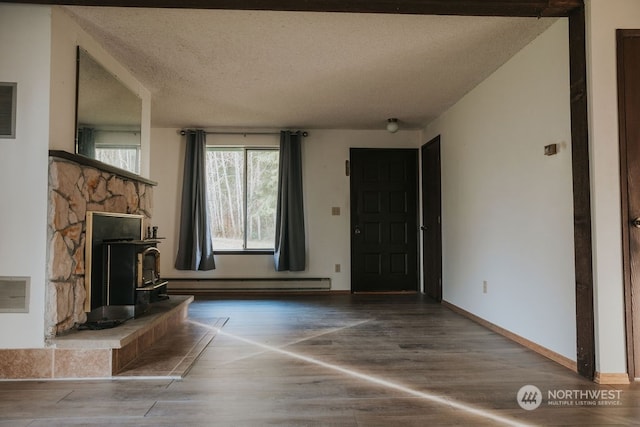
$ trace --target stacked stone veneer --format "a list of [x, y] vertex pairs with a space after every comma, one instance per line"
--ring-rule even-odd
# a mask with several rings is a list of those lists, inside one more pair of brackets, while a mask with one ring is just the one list
[[87, 294], [85, 288], [85, 265], [84, 261], [86, 222], [86, 211], [140, 214], [151, 219], [153, 202], [153, 187], [149, 184], [123, 177], [117, 174], [51, 156], [49, 162], [48, 220], [47, 303], [45, 317], [47, 339], [73, 328], [76, 324], [86, 322], [84, 307]]

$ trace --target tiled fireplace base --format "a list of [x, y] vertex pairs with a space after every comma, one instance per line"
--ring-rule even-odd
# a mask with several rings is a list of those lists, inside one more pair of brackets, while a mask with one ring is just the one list
[[111, 329], [74, 331], [50, 340], [47, 348], [37, 349], [13, 349], [0, 350], [0, 379], [62, 379], [85, 378], [109, 378], [116, 375], [169, 332], [179, 326], [187, 318], [189, 304], [193, 301], [193, 297], [172, 295], [169, 300], [155, 303], [149, 311], [139, 318], [130, 320], [119, 326]]

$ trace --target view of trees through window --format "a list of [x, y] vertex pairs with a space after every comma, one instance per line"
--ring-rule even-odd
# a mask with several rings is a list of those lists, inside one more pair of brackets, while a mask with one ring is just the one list
[[139, 155], [138, 157], [139, 150], [135, 147], [128, 147], [124, 146], [114, 147], [96, 146], [95, 155], [96, 159], [103, 162], [120, 168], [134, 173], [139, 174]]
[[273, 249], [275, 242], [275, 224], [278, 177], [279, 151], [274, 149], [227, 148], [207, 147], [207, 160], [208, 213], [211, 218], [214, 250], [263, 249]]

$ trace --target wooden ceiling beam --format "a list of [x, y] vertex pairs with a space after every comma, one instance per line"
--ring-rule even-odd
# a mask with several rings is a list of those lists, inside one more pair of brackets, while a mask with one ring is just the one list
[[567, 16], [574, 10], [583, 6], [583, 0], [241, 0], [112, 0], [9, 0], [10, 3], [44, 4], [128, 7], [171, 8], [206, 9], [302, 11], [319, 12], [385, 13], [404, 14], [453, 15], [478, 16], [502, 16], [547, 17]]

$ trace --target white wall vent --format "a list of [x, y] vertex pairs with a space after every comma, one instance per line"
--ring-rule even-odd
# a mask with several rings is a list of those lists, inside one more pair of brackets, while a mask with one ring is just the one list
[[30, 278], [28, 277], [0, 277], [0, 313], [28, 313]]
[[0, 138], [15, 138], [16, 134], [16, 109], [17, 87], [17, 83], [10, 83], [0, 82]]

